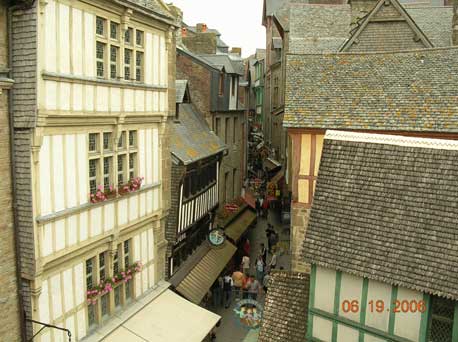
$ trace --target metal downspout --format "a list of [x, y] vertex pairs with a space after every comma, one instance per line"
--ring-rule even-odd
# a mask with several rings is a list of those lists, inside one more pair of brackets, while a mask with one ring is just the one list
[[[15, 172], [16, 166], [16, 155], [14, 135], [13, 112], [13, 92], [11, 87], [8, 91], [8, 107], [9, 119], [10, 141], [11, 167], [12, 192], [13, 202], [13, 212], [14, 234], [16, 257], [16, 271], [18, 286], [18, 298], [20, 313], [19, 311], [20, 316], [21, 340], [26, 342], [26, 336], [25, 313], [23, 304], [22, 285], [20, 255], [20, 251], [18, 233], [18, 217], [16, 195], [16, 176]], [[13, 34], [12, 29], [12, 12], [20, 6], [16, 5], [8, 8], [7, 18], [8, 42], [8, 67], [10, 68], [9, 77], [12, 78], [12, 73], [11, 69], [13, 64], [12, 51]]]

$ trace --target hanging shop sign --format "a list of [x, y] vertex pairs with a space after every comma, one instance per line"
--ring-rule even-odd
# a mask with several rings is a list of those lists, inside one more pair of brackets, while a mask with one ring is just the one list
[[219, 247], [223, 245], [226, 239], [226, 237], [223, 229], [219, 228], [215, 228], [210, 231], [208, 235], [208, 242], [214, 247]]

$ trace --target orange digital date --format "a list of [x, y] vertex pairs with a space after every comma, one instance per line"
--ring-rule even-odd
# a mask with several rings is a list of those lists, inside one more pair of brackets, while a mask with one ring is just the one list
[[[415, 300], [407, 301], [409, 300], [395, 300], [393, 303], [393, 308], [391, 309], [390, 306], [386, 306], [384, 300], [369, 300], [367, 307], [368, 312], [375, 312], [379, 313], [392, 311], [395, 313], [414, 313], [418, 312], [422, 313], [426, 311], [426, 304], [424, 300], [419, 301]], [[350, 313], [348, 312], [356, 313], [360, 311], [360, 305], [358, 300], [344, 300], [341, 305], [343, 313]]]

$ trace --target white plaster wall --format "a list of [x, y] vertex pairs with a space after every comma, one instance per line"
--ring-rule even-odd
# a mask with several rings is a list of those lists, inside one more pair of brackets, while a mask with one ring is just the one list
[[341, 324], [338, 325], [337, 336], [337, 342], [358, 342], [359, 340], [359, 331], [357, 330]]
[[333, 314], [335, 292], [336, 276], [336, 271], [317, 266], [316, 271], [316, 277], [315, 292], [314, 303], [314, 307]]
[[333, 325], [332, 321], [317, 316], [313, 316], [313, 337], [321, 339], [323, 341], [330, 342], [332, 339], [332, 325]]
[[[418, 341], [420, 333], [421, 313], [419, 312], [402, 312], [402, 309], [401, 312], [395, 314], [395, 318], [394, 333], [399, 336], [407, 338], [413, 341]], [[410, 301], [414, 300], [418, 302], [424, 299], [422, 293], [403, 288], [398, 288], [398, 292], [397, 299], [402, 302], [404, 300]]]
[[376, 337], [372, 335], [365, 334], [364, 337], [364, 342], [387, 342], [386, 340]]
[[[370, 312], [369, 305], [367, 305], [366, 315], [366, 319], [365, 324], [369, 326], [386, 332], [388, 331], [389, 319], [390, 313], [386, 309], [390, 309], [392, 286], [373, 280], [369, 280], [368, 287], [368, 298], [367, 296], [368, 304], [371, 299], [374, 303], [374, 312]], [[375, 303], [378, 299], [384, 302], [385, 307], [385, 311], [380, 313], [375, 310]]]
[[[232, 110], [233, 110], [237, 109], [237, 105], [238, 87], [238, 83], [237, 79], [233, 76], [231, 76], [230, 81], [230, 85], [229, 90], [230, 94], [229, 103], [229, 109]], [[235, 91], [233, 96], [232, 94], [232, 87], [234, 82], [236, 83], [235, 86]]]
[[[42, 282], [42, 290], [39, 296], [37, 310], [40, 321], [57, 324], [71, 330], [73, 336], [77, 341], [86, 335], [86, 314], [84, 309], [85, 301], [85, 294], [86, 290], [84, 280], [83, 264], [79, 263], [60, 272], [44, 278]], [[40, 341], [58, 341], [64, 337], [59, 334], [48, 334], [49, 330], [40, 335]]]
[[[346, 318], [350, 319], [356, 322], [360, 322], [360, 311], [362, 306], [361, 297], [362, 292], [363, 278], [354, 276], [346, 273], [342, 273], [341, 282], [340, 296], [339, 309], [339, 315]], [[342, 303], [346, 300], [351, 301], [356, 300], [359, 304], [360, 309], [356, 313], [350, 312], [343, 312], [342, 307]]]
[[153, 259], [154, 261], [154, 238], [153, 227], [140, 233], [136, 235], [133, 239], [134, 257], [134, 261], [141, 261], [144, 266], [142, 272], [135, 274], [136, 296], [139, 297], [146, 291], [150, 288], [155, 285], [154, 272]]

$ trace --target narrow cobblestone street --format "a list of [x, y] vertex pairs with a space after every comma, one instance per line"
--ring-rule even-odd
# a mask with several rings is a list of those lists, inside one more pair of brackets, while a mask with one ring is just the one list
[[[277, 268], [283, 267], [286, 271], [290, 269], [289, 240], [289, 235], [288, 224], [281, 224], [277, 214], [270, 210], [267, 221], [265, 218], [258, 218], [256, 226], [247, 232], [247, 236], [251, 243], [250, 260], [251, 264], [250, 273], [255, 274], [254, 262], [260, 253], [260, 244], [263, 243], [267, 246], [267, 240], [265, 231], [267, 227], [267, 223], [271, 223], [280, 236], [278, 245], [281, 251], [278, 257]], [[234, 309], [236, 307], [238, 300], [233, 292], [231, 305], [227, 310], [223, 307], [216, 308], [210, 307], [209, 309], [222, 317], [221, 323], [220, 327], [216, 329], [216, 342], [254, 342], [258, 340], [259, 329], [249, 329], [238, 322], [235, 316]], [[264, 306], [265, 293], [262, 293], [258, 298], [259, 303]], [[272, 255], [268, 253], [267, 264], [270, 262]]]

